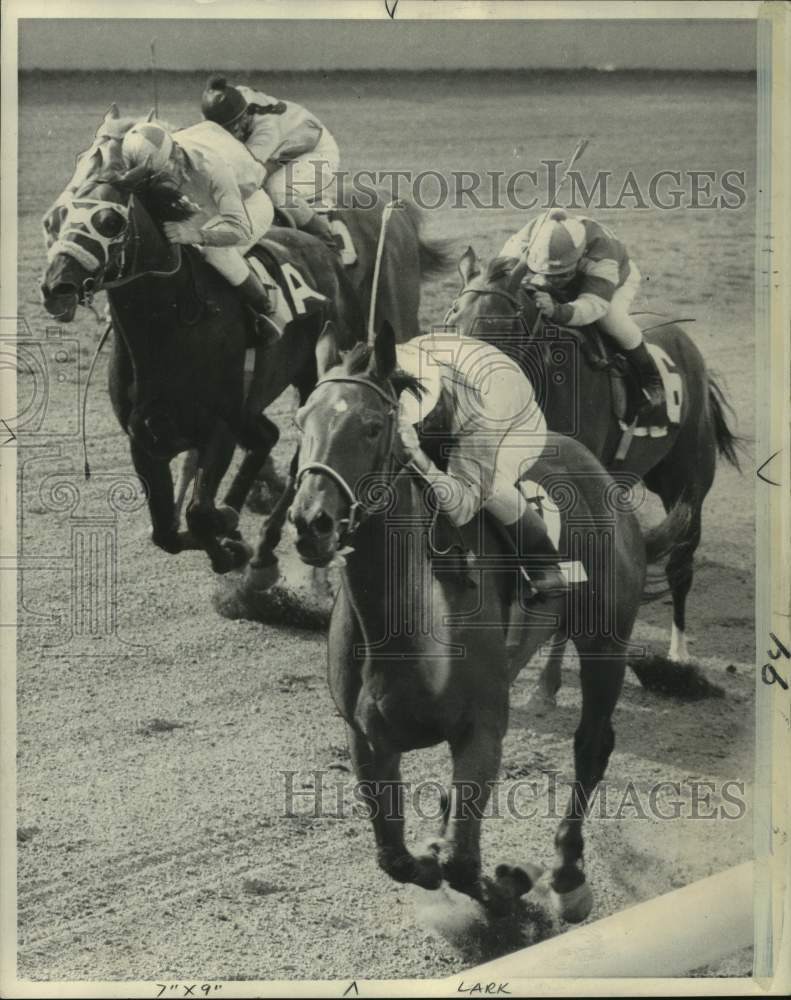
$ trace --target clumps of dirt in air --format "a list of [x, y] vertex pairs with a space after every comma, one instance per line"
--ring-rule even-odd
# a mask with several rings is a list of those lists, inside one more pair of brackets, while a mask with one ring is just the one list
[[723, 698], [725, 693], [722, 687], [708, 680], [704, 672], [698, 665], [688, 662], [676, 662], [659, 655], [655, 655], [638, 660], [630, 661], [629, 665], [645, 689], [654, 693], [674, 697], [683, 701], [695, 701], [710, 698]]

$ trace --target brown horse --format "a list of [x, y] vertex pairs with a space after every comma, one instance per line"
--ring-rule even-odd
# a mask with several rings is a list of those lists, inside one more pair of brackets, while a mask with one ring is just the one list
[[[458, 264], [463, 284], [444, 321], [463, 333], [493, 343], [520, 363], [536, 389], [550, 429], [573, 436], [593, 452], [606, 467], [643, 480], [647, 488], [659, 496], [667, 512], [680, 502], [688, 505], [691, 515], [686, 532], [671, 552], [665, 570], [673, 602], [673, 620], [668, 659], [678, 662], [689, 660], [686, 639], [686, 600], [693, 580], [693, 558], [701, 538], [701, 508], [713, 482], [718, 454], [737, 468], [736, 439], [727, 422], [725, 398], [690, 336], [676, 323], [654, 314], [637, 314], [647, 343], [658, 348], [671, 385], [679, 389], [680, 405], [673, 401], [675, 419], [664, 436], [634, 436], [623, 459], [616, 457], [624, 434], [611, 404], [611, 363], [603, 363], [591, 345], [595, 336], [590, 330], [560, 329], [544, 322], [522, 281], [524, 274], [513, 259], [496, 258], [482, 271], [472, 248], [468, 248]], [[547, 696], [551, 699], [559, 686], [562, 646], [558, 646], [543, 679]]]
[[[516, 577], [513, 560], [494, 525], [486, 518], [473, 522], [466, 541], [476, 556], [472, 562], [438, 554], [437, 533], [450, 531], [449, 522], [438, 516], [422, 480], [410, 469], [396, 429], [399, 393], [421, 391], [416, 379], [396, 369], [395, 334], [386, 324], [373, 346], [355, 345], [340, 364], [333, 356], [297, 419], [303, 435], [298, 487], [290, 516], [297, 530], [299, 555], [308, 565], [325, 566], [342, 550], [346, 560], [328, 639], [329, 683], [334, 701], [346, 722], [354, 767], [370, 811], [380, 865], [393, 879], [433, 889], [445, 878], [452, 887], [486, 903], [501, 903], [503, 895], [527, 892], [531, 881], [524, 871], [500, 865], [496, 883], [482, 876], [479, 843], [481, 817], [497, 774], [507, 724], [510, 682], [543, 642], [557, 631], [575, 641], [581, 664], [582, 714], [574, 740], [575, 778], [566, 812], [556, 834], [557, 861], [551, 876], [557, 908], [566, 920], [583, 920], [593, 903], [583, 870], [583, 823], [593, 791], [602, 777], [615, 742], [611, 719], [621, 689], [629, 638], [640, 602], [647, 561], [670, 547], [681, 522], [675, 512], [645, 540], [616, 483], [586, 449], [568, 437], [553, 435], [530, 475], [563, 507], [560, 551], [580, 558], [589, 582], [573, 588], [577, 597], [558, 596], [534, 609], [513, 657], [505, 647]], [[403, 752], [448, 742], [453, 758], [453, 794], [441, 832], [444, 841], [418, 857], [405, 847], [399, 763]]]

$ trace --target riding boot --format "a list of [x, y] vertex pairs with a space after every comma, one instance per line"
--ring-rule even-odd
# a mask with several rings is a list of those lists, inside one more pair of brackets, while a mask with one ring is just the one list
[[256, 273], [251, 271], [239, 289], [254, 315], [257, 339], [254, 369], [245, 402], [240, 442], [245, 448], [252, 449], [260, 446], [262, 441], [269, 442], [271, 437], [271, 424], [263, 414], [264, 407], [268, 404], [269, 384], [272, 368], [270, 357], [273, 349], [279, 342], [282, 332], [271, 317], [275, 310], [274, 305], [268, 291]]
[[329, 222], [325, 216], [314, 211], [309, 220], [300, 227], [305, 232], [319, 239], [336, 254], [340, 254], [342, 248], [339, 237], [332, 231]]
[[275, 313], [275, 307], [268, 290], [256, 273], [251, 268], [247, 277], [243, 283], [237, 287], [243, 298], [250, 307], [254, 315], [256, 333], [262, 346], [266, 347], [278, 341], [282, 332], [270, 317]]
[[548, 534], [544, 520], [530, 504], [525, 504], [521, 518], [510, 525], [502, 525], [518, 556], [524, 560], [521, 570], [529, 579], [538, 596], [553, 596], [566, 591], [568, 586], [559, 565], [559, 555]]
[[666, 406], [666, 399], [664, 385], [656, 363], [645, 343], [641, 342], [636, 348], [624, 350], [625, 355], [637, 376], [641, 392], [645, 400], [640, 409], [641, 415], [646, 419], [650, 418], [662, 424], [667, 423]]

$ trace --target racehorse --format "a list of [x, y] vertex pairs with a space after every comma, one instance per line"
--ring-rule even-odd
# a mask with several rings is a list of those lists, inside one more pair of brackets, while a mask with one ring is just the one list
[[[569, 497], [560, 538], [560, 551], [576, 551], [575, 537], [596, 538], [600, 545], [582, 545], [580, 557], [588, 579], [573, 602], [563, 595], [541, 603], [512, 656], [506, 650], [506, 634], [517, 574], [505, 543], [488, 517], [475, 521], [466, 539], [484, 570], [454, 555], [447, 558], [437, 540], [453, 531], [410, 466], [397, 431], [398, 398], [403, 391], [420, 392], [418, 380], [396, 368], [395, 335], [386, 323], [372, 346], [357, 344], [340, 361], [329, 352], [316, 387], [296, 417], [303, 436], [298, 485], [290, 516], [298, 535], [297, 550], [307, 565], [326, 566], [341, 552], [346, 560], [328, 636], [329, 683], [334, 702], [346, 722], [354, 767], [371, 814], [379, 864], [392, 879], [434, 890], [444, 878], [454, 889], [496, 907], [510, 886], [518, 895], [530, 889], [530, 877], [521, 869], [499, 866], [496, 883], [482, 876], [479, 843], [481, 818], [498, 770], [507, 725], [510, 683], [539, 646], [558, 630], [574, 639], [581, 663], [582, 715], [574, 739], [575, 779], [566, 812], [555, 837], [558, 860], [550, 878], [556, 906], [565, 920], [582, 920], [590, 910], [593, 896], [583, 873], [583, 823], [594, 788], [602, 778], [615, 741], [611, 719], [621, 689], [629, 636], [638, 610], [647, 563], [669, 548], [684, 521], [676, 510], [644, 540], [628, 502], [612, 503], [619, 487], [595, 458], [575, 440], [554, 433], [530, 474], [551, 492]], [[453, 796], [446, 803], [440, 843], [418, 856], [405, 847], [399, 769], [402, 752], [448, 742], [453, 758]]]
[[[526, 272], [511, 259], [495, 257], [483, 271], [470, 247], [458, 263], [463, 285], [447, 313], [444, 322], [464, 333], [495, 344], [520, 363], [536, 389], [550, 429], [573, 435], [608, 467], [640, 479], [660, 498], [667, 512], [681, 502], [691, 511], [686, 533], [673, 548], [665, 570], [674, 606], [668, 659], [679, 662], [689, 660], [686, 638], [686, 601], [693, 579], [693, 558], [701, 537], [701, 509], [713, 482], [718, 453], [738, 469], [737, 440], [726, 419], [727, 401], [691, 338], [677, 323], [652, 314], [637, 314], [647, 342], [660, 350], [660, 367], [665, 369], [672, 390], [679, 389], [680, 405], [671, 398], [675, 419], [663, 436], [633, 436], [624, 457], [619, 455], [619, 445], [630, 442], [610, 405], [612, 361], [606, 361], [591, 350], [591, 331], [558, 328], [544, 322], [522, 280]], [[544, 677], [545, 693], [551, 700], [559, 686], [562, 646], [556, 646]]]
[[[95, 291], [106, 289], [115, 333], [109, 371], [111, 401], [119, 423], [129, 436], [134, 469], [146, 484], [154, 543], [172, 554], [195, 546], [206, 550], [216, 573], [243, 566], [251, 552], [236, 531], [239, 511], [254, 476], [277, 440], [277, 428], [268, 420], [259, 421], [253, 441], [244, 419], [243, 365], [252, 322], [236, 291], [193, 249], [172, 248], [161, 231], [161, 222], [187, 219], [195, 210], [173, 187], [149, 172], [119, 173], [118, 137], [100, 145], [103, 170], [86, 178], [73, 196], [60, 228], [67, 242], [53, 244], [41, 289], [46, 309], [64, 323], [72, 320], [78, 303], [89, 301]], [[311, 236], [290, 230], [270, 230], [268, 246], [292, 262], [318, 307], [288, 324], [278, 345], [266, 354], [270, 365], [267, 404], [292, 383], [305, 399], [315, 379], [315, 346], [325, 322], [338, 318], [352, 340], [363, 334], [361, 311], [336, 255]], [[179, 531], [169, 461], [177, 454], [193, 447], [199, 455], [193, 495], [187, 510], [188, 531]], [[251, 447], [221, 508], [215, 507], [215, 496], [238, 441]]]
[[[376, 294], [376, 319], [390, 321], [406, 340], [419, 332], [420, 281], [442, 272], [451, 266], [447, 246], [443, 241], [429, 241], [421, 236], [422, 219], [419, 210], [411, 202], [402, 201], [390, 220], [382, 253], [378, 288], [373, 288], [377, 249], [386, 202], [383, 195], [377, 191], [375, 204], [358, 205], [352, 195], [341, 194], [341, 206], [332, 212], [356, 251], [357, 261], [344, 271], [364, 310], [368, 312], [372, 295]], [[121, 116], [116, 105], [111, 104], [89, 148], [79, 156], [74, 174], [64, 191], [44, 217], [43, 223], [48, 250], [56, 242], [73, 196], [109, 168], [123, 172], [119, 143], [136, 119]], [[270, 514], [269, 492], [283, 490], [271, 515], [269, 533], [264, 535], [254, 562], [272, 565], [274, 560], [272, 546], [277, 544], [290, 496], [266, 456], [279, 437], [278, 429], [270, 421], [269, 430], [272, 442], [265, 455], [259, 450], [253, 452], [243, 461], [225, 503], [238, 510], [262, 471], [264, 494], [258, 497], [257, 509]], [[175, 516], [180, 517], [181, 501], [198, 468], [199, 456], [193, 449], [182, 465]], [[183, 532], [181, 546], [189, 542], [189, 534]], [[153, 110], [146, 119], [153, 120]]]

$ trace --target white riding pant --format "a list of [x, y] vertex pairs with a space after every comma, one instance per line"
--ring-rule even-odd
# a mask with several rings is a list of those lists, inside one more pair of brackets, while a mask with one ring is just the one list
[[463, 381], [456, 385], [454, 426], [459, 428], [454, 445], [448, 457], [447, 474], [430, 475], [426, 477], [449, 495], [442, 501], [442, 508], [458, 525], [466, 524], [483, 506], [505, 525], [514, 524], [523, 514], [525, 501], [517, 484], [541, 454], [546, 444], [547, 425], [531, 384], [517, 364], [499, 352], [500, 358], [492, 360], [490, 355], [481, 356], [488, 370], [484, 378], [476, 378], [474, 387], [467, 388]]
[[336, 141], [328, 130], [324, 129], [317, 145], [311, 150], [300, 155], [273, 173], [264, 184], [275, 206], [291, 208], [290, 200], [297, 197], [311, 204], [320, 199], [322, 193], [332, 182], [334, 174], [338, 169], [340, 156]]
[[[235, 287], [244, 283], [250, 272], [249, 266], [243, 255], [270, 229], [274, 216], [274, 209], [271, 199], [263, 189], [259, 189], [243, 202], [252, 230], [252, 237], [249, 241], [229, 247], [198, 247], [204, 258]], [[214, 220], [210, 220], [204, 228], [210, 228]]]
[[629, 314], [630, 309], [640, 285], [641, 274], [635, 263], [630, 261], [630, 271], [623, 285], [616, 289], [606, 314], [599, 321], [599, 326], [607, 333], [623, 348], [627, 350], [636, 348], [643, 340], [642, 330], [637, 323]]

